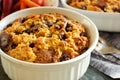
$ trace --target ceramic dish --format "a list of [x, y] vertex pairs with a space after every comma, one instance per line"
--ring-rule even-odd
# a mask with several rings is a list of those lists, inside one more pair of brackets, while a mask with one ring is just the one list
[[83, 14], [90, 18], [96, 25], [99, 30], [103, 31], [118, 32], [120, 31], [120, 21], [119, 23], [120, 18], [119, 20], [120, 14], [118, 13], [110, 13], [100, 12], [90, 11], [79, 9], [69, 6], [66, 2], [68, 0], [61, 0], [61, 2], [63, 6], [63, 7], [68, 8], [71, 10], [73, 10], [78, 11], [78, 12]]
[[[1, 20], [0, 25], [0, 31], [4, 29], [5, 27], [16, 19], [16, 18], [23, 17], [34, 14], [52, 13], [58, 13], [62, 14], [71, 19], [75, 19], [76, 20], [80, 23], [84, 25], [85, 25], [85, 29], [86, 29], [90, 38], [90, 44], [88, 50], [83, 53], [79, 56], [77, 57], [66, 61], [54, 63], [48, 63], [44, 64], [36, 63], [32, 63], [19, 60], [12, 57], [11, 57], [5, 53], [0, 49], [0, 52], [2, 65], [6, 74], [7, 74], [10, 79], [15, 80], [62, 80], [77, 80], [83, 76], [87, 69], [89, 65], [90, 60], [90, 56], [92, 51], [95, 47], [97, 43], [98, 39], [98, 31], [95, 25], [90, 19], [83, 15], [76, 12], [77, 11], [72, 11], [68, 9], [52, 7], [45, 7], [39, 8], [41, 7], [37, 7], [35, 8], [31, 8], [23, 10], [13, 13]], [[73, 16], [74, 15], [76, 16]]]
[[[115, 80], [113, 79], [112, 79], [109, 77], [100, 72], [93, 68], [94, 67], [89, 66], [88, 70], [87, 71], [84, 76], [80, 79], [78, 80]], [[3, 70], [0, 62], [0, 80], [10, 80]], [[94, 74], [91, 74], [92, 73]]]

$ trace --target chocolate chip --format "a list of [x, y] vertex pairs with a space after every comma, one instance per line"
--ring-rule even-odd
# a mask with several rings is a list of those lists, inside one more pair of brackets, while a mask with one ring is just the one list
[[86, 36], [88, 35], [84, 32], [82, 32], [81, 31], [80, 36]]
[[60, 25], [55, 25], [54, 27], [59, 30], [62, 28]]
[[85, 10], [87, 9], [86, 5], [82, 5], [82, 9]]
[[28, 19], [25, 17], [20, 21], [23, 23]]
[[32, 48], [35, 46], [34, 42], [33, 44], [32, 42], [29, 46]]
[[120, 8], [116, 8], [112, 10], [115, 12], [120, 12]]
[[64, 53], [60, 59], [60, 61], [65, 61], [70, 59], [70, 54], [66, 53], [65, 54]]
[[54, 23], [54, 22], [46, 20], [48, 19], [43, 19], [45, 20], [45, 24], [49, 27], [53, 25]]
[[62, 31], [59, 33], [59, 37], [61, 40], [65, 40], [66, 38], [65, 32], [63, 31]]
[[40, 30], [42, 26], [43, 25], [38, 25], [34, 26], [24, 31], [29, 34], [31, 33], [35, 33], [35, 32]]
[[17, 44], [13, 44], [11, 45], [12, 49], [15, 49], [17, 46]]
[[48, 27], [52, 26], [54, 23], [55, 22], [50, 21], [52, 22], [47, 22]]
[[7, 27], [12, 26], [12, 23], [11, 23], [7, 25]]
[[69, 23], [67, 23], [66, 29], [65, 27], [66, 32], [71, 32], [72, 30], [73, 25]]

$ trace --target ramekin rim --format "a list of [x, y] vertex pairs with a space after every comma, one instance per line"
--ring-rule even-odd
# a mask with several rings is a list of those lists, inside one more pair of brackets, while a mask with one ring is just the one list
[[[72, 12], [73, 12], [80, 15], [86, 19], [94, 26], [94, 30], [96, 35], [96, 39], [94, 40], [95, 42], [91, 44], [91, 45], [87, 51], [86, 51], [82, 54], [81, 55], [69, 60], [55, 63], [45, 63], [47, 64], [36, 63], [28, 62], [16, 59], [6, 54], [0, 49], [0, 55], [12, 61], [13, 62], [17, 63], [18, 64], [24, 64], [29, 65], [33, 65], [37, 66], [35, 65], [44, 66], [56, 65], [67, 64], [71, 63], [83, 58], [89, 54], [91, 54], [88, 52], [92, 52], [92, 51], [96, 45], [98, 40], [98, 31], [96, 25], [87, 17], [86, 16], [75, 11], [71, 11], [68, 9], [58, 7], [60, 8], [56, 7], [54, 7], [54, 9], [57, 9], [62, 10], [60, 9], [65, 10]], [[23, 10], [20, 11], [25, 11], [34, 9], [45, 8], [49, 9], [52, 7], [38, 7], [34, 8], [30, 8]], [[21, 12], [19, 11], [16, 12], [11, 14], [13, 15], [19, 13], [17, 12]], [[5, 17], [6, 18], [9, 16]]]
[[66, 3], [66, 0], [61, 0], [62, 6], [66, 6], [65, 7], [73, 9], [79, 11], [84, 11], [89, 13], [94, 14], [107, 15], [105, 16], [109, 15], [113, 15], [118, 16], [116, 15], [120, 16], [120, 13], [108, 13], [102, 12], [92, 11], [84, 10], [76, 8], [75, 8], [71, 6]]

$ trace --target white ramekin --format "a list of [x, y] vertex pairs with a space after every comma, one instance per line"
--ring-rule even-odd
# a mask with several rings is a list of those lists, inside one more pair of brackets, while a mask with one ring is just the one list
[[29, 15], [35, 14], [50, 13], [59, 13], [64, 15], [71, 19], [75, 19], [76, 20], [80, 23], [84, 25], [85, 25], [85, 27], [88, 32], [88, 34], [90, 38], [90, 45], [88, 50], [79, 56], [70, 60], [65, 61], [56, 63], [49, 63], [45, 64], [33, 63], [22, 61], [9, 56], [1, 50], [0, 51], [1, 59], [3, 68], [5, 72], [8, 76], [10, 79], [15, 80], [77, 80], [83, 76], [87, 69], [89, 65], [91, 53], [92, 51], [95, 47], [97, 43], [98, 39], [98, 31], [94, 23], [88, 18], [81, 14], [74, 11], [71, 11], [67, 9], [54, 7], [54, 8], [49, 7], [45, 7], [39, 8], [41, 7], [37, 7], [35, 8], [31, 8], [19, 11], [16, 12], [11, 14], [0, 21], [0, 31], [4, 29], [6, 26], [7, 25], [17, 18], [22, 17]]
[[74, 10], [78, 12], [83, 14], [89, 18], [94, 22], [98, 29], [98, 30], [112, 32], [120, 32], [120, 18], [119, 20], [120, 16], [120, 13], [112, 13], [100, 12], [92, 11], [84, 10], [76, 8], [73, 7], [67, 4], [67, 0], [61, 0], [61, 2], [63, 6], [63, 7], [67, 8], [71, 10]]

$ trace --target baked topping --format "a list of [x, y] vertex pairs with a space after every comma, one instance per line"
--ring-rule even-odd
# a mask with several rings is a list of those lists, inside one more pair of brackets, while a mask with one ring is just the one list
[[51, 63], [65, 61], [74, 58], [78, 56], [88, 49], [89, 45], [89, 39], [86, 31], [83, 25], [74, 20], [71, 20], [66, 17], [62, 15], [57, 13], [55, 14], [50, 13], [48, 14], [33, 15], [22, 18], [19, 18], [15, 20], [2, 31], [0, 35], [0, 45], [1, 49], [9, 55], [15, 58], [25, 61], [37, 63]]
[[73, 7], [85, 10], [95, 11], [100, 12], [105, 12], [109, 13], [112, 12], [116, 13], [120, 13], [120, 0], [67, 0], [67, 4], [68, 4]]

